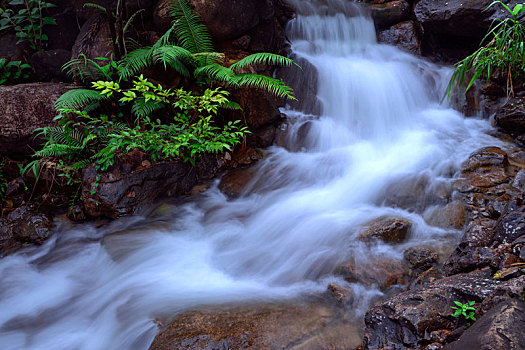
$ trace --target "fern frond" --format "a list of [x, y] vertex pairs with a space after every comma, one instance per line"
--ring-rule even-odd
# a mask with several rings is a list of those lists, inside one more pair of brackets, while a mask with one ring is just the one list
[[142, 48], [141, 47], [140, 43], [136, 40], [130, 37], [126, 37], [125, 39], [125, 43], [126, 47], [127, 48], [132, 51]]
[[128, 31], [130, 27], [135, 19], [140, 13], [145, 11], [145, 9], [140, 9], [133, 13], [132, 15], [125, 24], [123, 28], [123, 32], [125, 35]]
[[202, 67], [208, 65], [210, 65], [216, 63], [221, 65], [224, 64], [225, 59], [225, 55], [224, 53], [212, 52], [204, 52], [200, 53], [196, 53], [192, 55], [196, 67]]
[[163, 109], [165, 106], [165, 104], [155, 101], [149, 100], [147, 102], [145, 98], [141, 97], [136, 99], [132, 107], [132, 112], [138, 119], [142, 119], [149, 116], [154, 112]]
[[296, 100], [293, 93], [293, 89], [287, 85], [281, 80], [276, 79], [262, 75], [254, 74], [239, 74], [234, 77], [237, 87], [248, 87], [261, 89], [265, 90], [274, 95], [278, 97], [284, 98], [285, 97], [294, 100]]
[[105, 68], [100, 66], [97, 62], [93, 60], [88, 58], [85, 54], [80, 54], [78, 58], [69, 61], [63, 65], [61, 69], [66, 72], [67, 75], [73, 78], [79, 78], [82, 82], [101, 80], [111, 80], [111, 76]]
[[230, 69], [219, 64], [214, 63], [196, 69], [194, 72], [195, 77], [200, 80], [206, 79], [210, 79], [214, 81], [225, 82], [230, 85], [237, 86], [237, 81], [235, 77], [235, 73]]
[[184, 76], [188, 77], [190, 73], [187, 65], [193, 65], [193, 59], [191, 53], [187, 50], [183, 48], [178, 46], [169, 45], [161, 46], [154, 50], [153, 55], [153, 59], [155, 62], [159, 62], [163, 64], [165, 69], [169, 66]]
[[170, 0], [170, 15], [174, 18], [173, 25], [174, 32], [178, 38], [180, 46], [193, 53], [212, 52], [214, 51], [211, 37], [206, 26], [201, 23], [201, 18], [190, 6], [187, 0]]
[[172, 26], [165, 32], [153, 46], [153, 49], [166, 45], [174, 45], [175, 43], [172, 39], [172, 35], [174, 34], [174, 30], [175, 30], [174, 26]]
[[251, 66], [262, 64], [266, 65], [270, 65], [288, 67], [295, 65], [300, 68], [301, 67], [291, 59], [280, 55], [269, 53], [257, 53], [248, 56], [240, 60], [234, 64], [229, 67], [235, 72], [238, 72], [244, 68]]
[[232, 110], [241, 110], [242, 112], [242, 107], [237, 103], [232, 101], [228, 101], [221, 104], [220, 105], [221, 108]]
[[153, 52], [151, 47], [145, 47], [129, 52], [122, 60], [122, 69], [120, 73], [121, 78], [127, 79], [137, 74], [144, 69], [149, 66], [153, 64], [153, 58], [152, 56]]
[[73, 109], [80, 110], [89, 105], [93, 103], [96, 103], [106, 99], [106, 96], [101, 94], [97, 91], [88, 89], [76, 89], [68, 91], [59, 97], [56, 101], [54, 105], [56, 111], [59, 111], [61, 109]]

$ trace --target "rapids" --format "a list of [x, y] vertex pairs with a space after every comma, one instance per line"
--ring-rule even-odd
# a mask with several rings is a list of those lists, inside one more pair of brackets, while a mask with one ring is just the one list
[[[300, 107], [291, 105], [283, 109], [289, 120], [282, 147], [273, 146], [256, 168], [256, 174], [240, 199], [229, 200], [214, 186], [192, 201], [174, 206], [161, 216], [126, 218], [101, 227], [90, 224], [71, 226], [59, 222], [54, 236], [43, 246], [29, 248], [0, 260], [0, 348], [6, 349], [147, 349], [158, 329], [154, 321], [197, 306], [252, 301], [261, 302], [290, 299], [325, 291], [328, 283], [337, 279], [331, 274], [337, 264], [351, 258], [364, 262], [377, 256], [401, 259], [403, 250], [410, 245], [430, 244], [439, 247], [457, 239], [459, 232], [428, 226], [424, 216], [435, 204], [436, 193], [443, 190], [450, 195], [452, 181], [460, 164], [473, 151], [485, 145], [497, 145], [501, 143], [487, 134], [490, 124], [484, 120], [464, 117], [456, 111], [439, 103], [452, 70], [422, 60], [391, 46], [377, 44], [373, 21], [347, 0], [290, 0], [298, 14], [287, 28], [293, 57], [305, 64], [304, 72], [296, 69], [292, 81], [299, 96], [317, 101]], [[361, 227], [371, 220], [386, 215], [405, 218], [413, 222], [413, 232], [408, 242], [395, 246], [380, 244], [367, 246], [356, 239]], [[356, 296], [351, 313], [356, 319], [361, 319], [371, 299], [382, 294], [379, 290], [356, 283], [351, 285]], [[304, 86], [312, 83], [312, 69], [317, 72], [315, 95], [308, 95]], [[416, 192], [411, 184], [416, 181], [424, 184], [424, 190]], [[319, 105], [317, 112], [304, 106]], [[399, 197], [404, 199], [404, 205], [397, 205]]]

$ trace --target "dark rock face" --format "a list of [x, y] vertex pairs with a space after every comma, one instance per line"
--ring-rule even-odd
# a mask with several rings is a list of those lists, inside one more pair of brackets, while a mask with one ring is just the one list
[[17, 44], [18, 38], [13, 34], [8, 34], [6, 35], [0, 36], [0, 58], [5, 58], [10, 61], [23, 60], [24, 53], [24, 49], [28, 49], [28, 45], [24, 42], [24, 43]]
[[238, 111], [232, 112], [230, 119], [233, 120], [246, 120], [246, 124], [252, 131], [256, 131], [279, 121], [282, 117], [275, 99], [268, 93], [264, 91], [255, 89], [243, 89], [232, 92], [231, 100], [238, 102], [244, 110], [242, 112]]
[[379, 32], [378, 36], [380, 42], [396, 46], [401, 48], [413, 54], [417, 55], [421, 55], [422, 52], [420, 40], [414, 22], [411, 20], [399, 23], [383, 31]]
[[65, 80], [67, 78], [66, 73], [61, 69], [64, 64], [68, 62], [71, 58], [71, 51], [62, 49], [58, 49], [54, 50], [38, 52], [34, 53], [31, 57], [31, 62], [36, 74], [43, 80], [50, 80], [57, 79], [61, 81]]
[[494, 241], [498, 243], [511, 243], [519, 237], [525, 233], [525, 212], [510, 212], [501, 219], [498, 224], [495, 228], [495, 232]]
[[516, 105], [515, 107], [507, 104], [506, 106], [498, 110], [494, 118], [496, 125], [500, 127], [504, 131], [516, 137], [522, 135], [525, 131], [525, 105], [521, 104]]
[[410, 17], [411, 7], [409, 3], [403, 0], [395, 0], [389, 2], [379, 3], [370, 5], [369, 8], [370, 8], [372, 17], [379, 28], [386, 28], [397, 23], [407, 20]]
[[53, 119], [56, 115], [53, 105], [56, 99], [75, 86], [59, 83], [32, 83], [10, 86], [0, 87], [0, 153], [4, 154], [8, 154], [12, 156], [33, 154], [32, 148], [38, 148], [40, 141], [34, 139], [33, 131], [37, 128], [53, 125]]
[[26, 206], [22, 206], [9, 214], [6, 219], [0, 218], [0, 257], [14, 252], [21, 248], [26, 244], [41, 244], [50, 236], [53, 225], [49, 216]]
[[447, 345], [445, 349], [450, 350], [477, 349], [481, 350], [502, 349], [525, 349], [525, 332], [523, 331], [525, 324], [525, 303], [520, 300], [507, 300], [495, 306], [463, 333], [458, 340]]
[[490, 0], [463, 0], [459, 1], [451, 0], [421, 0], [415, 6], [414, 11], [416, 19], [423, 25], [425, 32], [451, 35], [455, 36], [480, 38], [484, 36], [490, 25], [492, 19], [492, 15], [496, 12], [496, 6], [486, 11], [484, 10], [493, 2]]
[[109, 57], [113, 50], [111, 34], [105, 16], [98, 14], [92, 16], [81, 28], [72, 49], [72, 59], [78, 58], [82, 54], [86, 55], [88, 58], [93, 59], [99, 57]]
[[364, 347], [370, 349], [397, 349], [418, 348], [421, 343], [431, 343], [430, 332], [446, 329], [450, 330], [456, 328], [456, 320], [451, 315], [451, 307], [456, 300], [463, 302], [473, 300], [478, 303], [491, 294], [498, 287], [498, 282], [492, 279], [490, 271], [478, 271], [466, 274], [460, 274], [438, 280], [420, 289], [404, 292], [394, 296], [383, 302], [369, 309], [365, 317]]
[[373, 222], [364, 232], [360, 234], [359, 239], [362, 241], [371, 241], [375, 239], [379, 239], [387, 243], [402, 243], [406, 238], [412, 225], [408, 220], [396, 218], [383, 217], [385, 218], [380, 218]]
[[172, 163], [161, 162], [154, 165], [144, 166], [131, 163], [123, 164], [117, 167], [111, 172], [99, 174], [93, 165], [84, 169], [82, 179], [82, 191], [84, 203], [85, 213], [93, 218], [103, 216], [111, 218], [115, 218], [132, 213], [140, 206], [149, 204], [158, 197], [180, 195], [190, 190], [197, 182], [198, 177], [195, 169], [189, 164], [176, 162]]

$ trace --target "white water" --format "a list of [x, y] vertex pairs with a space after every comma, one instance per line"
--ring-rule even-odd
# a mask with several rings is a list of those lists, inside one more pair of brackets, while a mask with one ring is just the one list
[[[459, 113], [438, 104], [451, 71], [420, 60], [393, 47], [376, 44], [373, 23], [365, 16], [357, 16], [355, 8], [346, 1], [326, 0], [322, 4], [309, 1], [295, 0], [300, 14], [290, 25], [289, 34], [295, 56], [310, 62], [319, 72], [318, 98], [322, 105], [321, 118], [298, 111], [286, 110], [292, 122], [289, 128], [287, 148], [301, 150], [296, 152], [274, 146], [258, 167], [258, 172], [244, 197], [230, 202], [214, 187], [200, 199], [175, 209], [170, 219], [129, 218], [99, 229], [86, 225], [70, 229], [59, 227], [55, 236], [46, 244], [0, 260], [0, 348], [8, 349], [146, 349], [158, 330], [152, 319], [165, 317], [198, 305], [251, 300], [277, 300], [325, 290], [335, 265], [349, 258], [363, 260], [380, 256], [400, 257], [405, 246], [426, 243], [438, 245], [450, 231], [428, 226], [415, 209], [418, 201], [425, 203], [437, 189], [447, 186], [461, 161], [479, 147], [498, 142], [484, 133], [490, 128], [486, 121], [463, 118]], [[408, 218], [415, 224], [409, 243], [394, 247], [385, 245], [366, 246], [355, 240], [361, 225], [384, 214]], [[397, 209], [384, 206], [392, 195], [399, 197], [412, 191], [411, 180], [426, 182], [426, 191], [415, 200], [413, 208]], [[369, 299], [381, 292], [355, 284], [355, 314], [362, 315]]]

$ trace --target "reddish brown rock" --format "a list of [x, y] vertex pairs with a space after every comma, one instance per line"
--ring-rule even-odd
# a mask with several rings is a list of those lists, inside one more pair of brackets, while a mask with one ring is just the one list
[[219, 185], [219, 189], [230, 198], [237, 198], [243, 194], [247, 186], [253, 178], [254, 172], [250, 167], [246, 169], [240, 169], [234, 170], [223, 177]]
[[379, 239], [387, 243], [400, 243], [404, 241], [409, 233], [412, 226], [412, 223], [404, 219], [388, 217], [383, 217], [377, 219], [370, 223], [366, 230], [359, 235], [359, 239], [362, 241], [369, 242], [376, 239]]
[[380, 42], [396, 46], [401, 48], [413, 54], [417, 55], [421, 55], [422, 52], [420, 40], [417, 32], [416, 27], [413, 21], [411, 20], [396, 24], [389, 28], [383, 31], [379, 32], [378, 36]]

